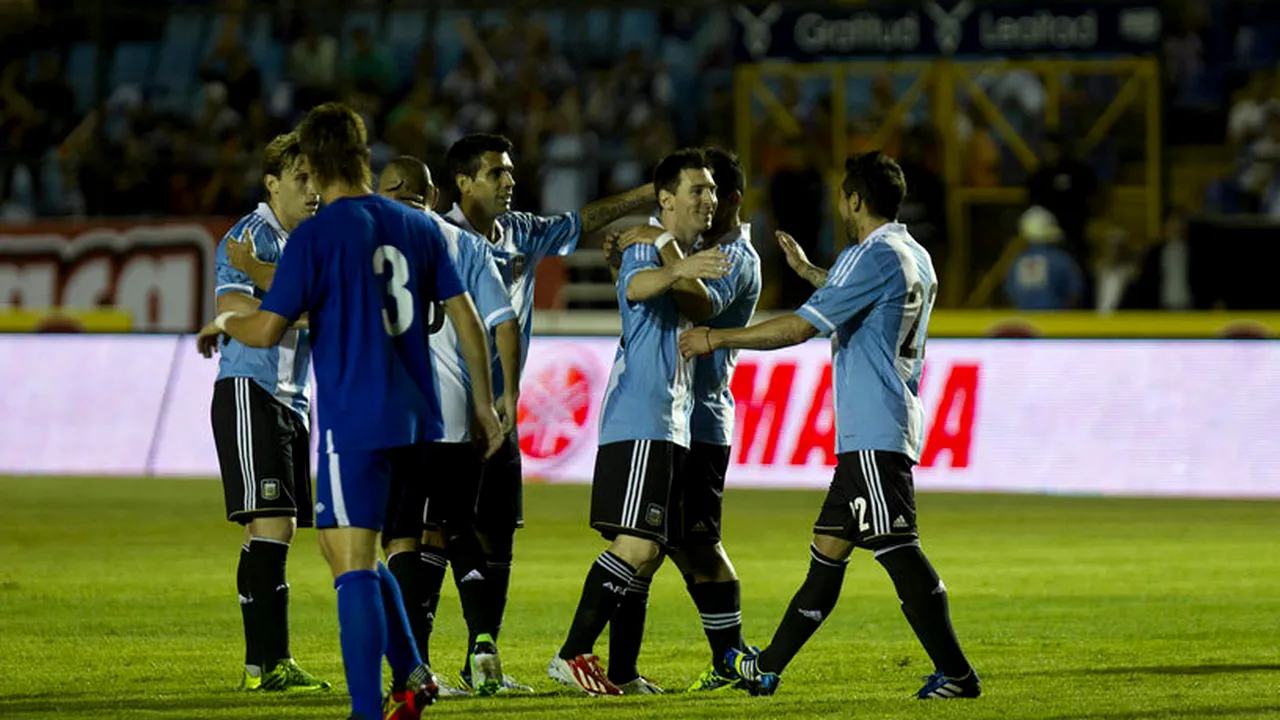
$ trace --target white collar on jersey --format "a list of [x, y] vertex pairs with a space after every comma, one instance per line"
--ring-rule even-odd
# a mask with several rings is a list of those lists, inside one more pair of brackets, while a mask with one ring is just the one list
[[[459, 204], [455, 202], [450, 210], [445, 216], [449, 221], [475, 234], [480, 235], [466, 216], [462, 210]], [[505, 241], [505, 229], [501, 222], [495, 221], [496, 240], [490, 241], [488, 238], [481, 235], [482, 239], [495, 246], [501, 247]]]
[[282, 240], [288, 239], [289, 234], [284, 229], [268, 203], [264, 202], [260, 202], [255, 211], [277, 235]]
[[891, 222], [886, 223], [875, 230], [863, 240], [859, 244], [867, 244], [882, 239], [891, 234], [899, 234], [907, 232], [905, 225], [899, 222]]
[[[665, 229], [658, 215], [649, 216], [648, 224], [651, 226]], [[694, 241], [692, 245], [693, 250], [700, 247], [704, 241], [703, 235], [699, 235]]]

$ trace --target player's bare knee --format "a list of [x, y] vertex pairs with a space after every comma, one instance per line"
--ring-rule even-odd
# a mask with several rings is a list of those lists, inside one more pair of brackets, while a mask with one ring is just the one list
[[737, 580], [736, 571], [720, 543], [712, 545], [703, 545], [688, 547], [681, 550], [687, 564], [681, 571], [692, 584], [708, 583], [732, 582]]
[[323, 529], [319, 533], [323, 553], [328, 561], [334, 577], [336, 578], [348, 572], [359, 570], [372, 570], [376, 568], [377, 560], [377, 532], [368, 529], [348, 527]]
[[476, 536], [482, 550], [486, 556], [510, 556], [513, 550], [514, 542], [514, 531], [497, 531], [490, 529], [476, 529]]
[[855, 547], [855, 542], [831, 535], [815, 534], [812, 543], [824, 557], [834, 560], [841, 561], [847, 560], [851, 555]]
[[292, 542], [296, 532], [296, 518], [291, 517], [263, 517], [254, 519], [245, 527], [250, 540], [255, 538], [269, 540], [287, 544]]
[[632, 567], [637, 569], [645, 566], [661, 557], [661, 549], [658, 543], [652, 540], [635, 536], [619, 534], [614, 540], [609, 549], [611, 553], [621, 559]]
[[429, 548], [440, 553], [447, 547], [445, 533], [438, 527], [429, 527], [423, 531], [421, 539], [421, 545], [425, 548]]
[[416, 552], [419, 548], [419, 543], [417, 539], [413, 538], [394, 538], [385, 542], [384, 551], [388, 560], [395, 554], [406, 552]]

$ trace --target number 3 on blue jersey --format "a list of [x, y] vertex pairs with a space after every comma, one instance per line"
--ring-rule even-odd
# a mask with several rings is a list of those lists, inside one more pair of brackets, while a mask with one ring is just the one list
[[406, 286], [410, 279], [408, 262], [402, 253], [394, 246], [382, 245], [377, 248], [373, 255], [374, 274], [381, 276], [389, 264], [390, 272], [386, 287], [386, 298], [394, 303], [394, 320], [385, 303], [382, 312], [384, 328], [389, 336], [399, 336], [410, 328], [414, 320], [414, 298]]

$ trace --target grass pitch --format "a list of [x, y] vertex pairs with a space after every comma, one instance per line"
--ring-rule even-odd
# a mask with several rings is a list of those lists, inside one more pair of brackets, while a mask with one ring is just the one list
[[[545, 677], [545, 663], [564, 637], [588, 566], [604, 545], [587, 527], [587, 488], [534, 486], [526, 490], [528, 527], [518, 537], [513, 592], [501, 643], [508, 672], [538, 687], [536, 696], [441, 701], [428, 715], [528, 718], [749, 717], [998, 718], [1002, 720], [1280, 717], [1280, 504], [1267, 503], [923, 494], [919, 501], [925, 547], [950, 589], [954, 618], [962, 642], [984, 678], [986, 694], [981, 700], [914, 703], [903, 700], [931, 669], [900, 613], [888, 578], [866, 553], [855, 555], [837, 611], [788, 670], [778, 696], [754, 699], [738, 693], [693, 697], [680, 692], [710, 660], [698, 617], [676, 572], [666, 567], [653, 584], [642, 672], [674, 693], [664, 697], [589, 699], [566, 694]], [[239, 532], [221, 519], [221, 488], [212, 481], [0, 478], [0, 717], [40, 719], [346, 718], [332, 585], [310, 530], [301, 534], [291, 558], [293, 652], [304, 666], [336, 683], [327, 696], [285, 697], [237, 693], [242, 636], [233, 583]], [[822, 497], [815, 492], [732, 491], [726, 497], [726, 543], [742, 578], [747, 637], [764, 645], [807, 568], [809, 529]], [[452, 674], [462, 664], [464, 636], [456, 595], [448, 582], [432, 647], [437, 673]]]

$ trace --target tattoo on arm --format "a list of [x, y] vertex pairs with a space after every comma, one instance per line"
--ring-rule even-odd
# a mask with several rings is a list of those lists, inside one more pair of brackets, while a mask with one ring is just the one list
[[811, 264], [801, 275], [808, 282], [815, 288], [821, 288], [826, 284], [829, 272]]
[[656, 203], [651, 185], [647, 185], [616, 195], [595, 201], [583, 207], [579, 212], [581, 219], [583, 235], [588, 235], [635, 211]]

